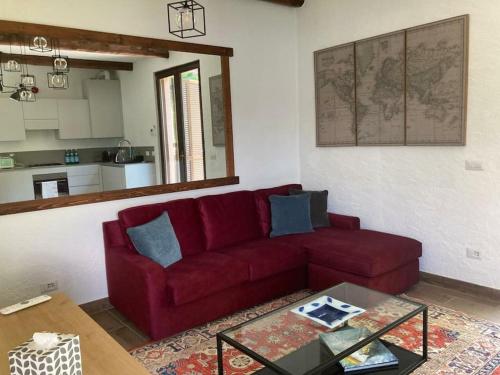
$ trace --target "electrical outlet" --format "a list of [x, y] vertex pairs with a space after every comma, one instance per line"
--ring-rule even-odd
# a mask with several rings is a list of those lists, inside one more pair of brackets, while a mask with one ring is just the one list
[[57, 279], [56, 281], [52, 281], [48, 283], [40, 285], [41, 293], [45, 293], [52, 292], [58, 290], [58, 284]]
[[479, 260], [481, 259], [481, 255], [480, 251], [471, 248], [467, 248], [466, 250], [466, 254], [468, 258]]

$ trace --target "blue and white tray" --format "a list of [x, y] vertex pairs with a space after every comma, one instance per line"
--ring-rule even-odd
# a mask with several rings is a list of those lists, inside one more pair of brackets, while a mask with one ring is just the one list
[[322, 296], [308, 303], [291, 310], [294, 313], [310, 319], [331, 329], [332, 329], [340, 325], [354, 317], [366, 311], [364, 309], [351, 305], [328, 296]]

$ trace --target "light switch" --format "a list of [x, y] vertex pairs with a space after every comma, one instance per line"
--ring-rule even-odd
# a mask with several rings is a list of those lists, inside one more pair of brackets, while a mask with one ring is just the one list
[[477, 160], [466, 160], [465, 163], [465, 170], [476, 171], [483, 171], [482, 162]]

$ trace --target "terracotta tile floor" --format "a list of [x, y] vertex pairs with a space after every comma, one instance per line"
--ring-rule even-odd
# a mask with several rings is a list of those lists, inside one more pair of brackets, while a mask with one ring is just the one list
[[[469, 292], [465, 290], [458, 290], [423, 281], [421, 281], [406, 293], [408, 296], [424, 300], [430, 303], [436, 304], [463, 312], [476, 317], [489, 320], [500, 324], [500, 299], [495, 299], [491, 297], [483, 297], [475, 293]], [[127, 350], [144, 345], [151, 340], [138, 329], [128, 320], [108, 303], [104, 302], [96, 302], [81, 307], [114, 338]]]

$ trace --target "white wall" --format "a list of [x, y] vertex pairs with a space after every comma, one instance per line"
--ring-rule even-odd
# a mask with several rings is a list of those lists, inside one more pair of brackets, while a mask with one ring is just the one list
[[[38, 130], [36, 131], [27, 131], [26, 140], [13, 142], [0, 142], [0, 153], [13, 152], [72, 149], [116, 146], [119, 139], [93, 139], [71, 140], [58, 140], [56, 130]], [[35, 66], [29, 65], [29, 74], [35, 75], [36, 79], [36, 85], [40, 90], [37, 96], [38, 99], [42, 98], [57, 99], [83, 99], [83, 93], [82, 84], [83, 80], [95, 77], [100, 70], [72, 68], [69, 73], [69, 85], [68, 89], [62, 90], [52, 89], [48, 87], [47, 74], [51, 68], [47, 66]], [[17, 86], [19, 79], [19, 73], [8, 72], [4, 72], [4, 78], [6, 86]], [[10, 94], [0, 94], [0, 98], [8, 98]]]
[[[425, 271], [494, 288], [500, 288], [500, 258], [499, 254], [500, 232], [498, 228], [500, 213], [500, 128], [497, 123], [500, 116], [500, 76], [496, 72], [500, 66], [500, 44], [496, 37], [500, 31], [498, 20], [500, 2], [484, 0], [309, 0], [299, 11], [299, 63], [300, 141], [301, 179], [305, 186], [311, 188], [328, 188], [330, 192], [329, 208], [337, 212], [361, 216], [363, 227], [411, 236], [423, 242], [424, 252], [421, 268]], [[466, 147], [387, 147], [315, 148], [315, 114], [313, 68], [313, 51], [320, 49], [466, 13], [471, 14], [468, 126]], [[464, 171], [465, 160], [477, 160], [483, 163], [484, 172]], [[482, 261], [465, 258], [467, 247], [481, 250]]]
[[[61, 288], [79, 304], [107, 296], [101, 223], [115, 218], [118, 211], [126, 207], [184, 197], [218, 193], [233, 190], [269, 186], [298, 181], [297, 98], [296, 72], [297, 68], [296, 10], [259, 1], [239, 0], [200, 0], [207, 8], [207, 36], [189, 41], [234, 47], [235, 55], [231, 60], [231, 71], [236, 172], [241, 178], [241, 185], [221, 188], [111, 202], [0, 217], [0, 305], [11, 303], [21, 298], [39, 294], [39, 284], [57, 279]], [[137, 1], [133, 0], [84, 1], [70, 0], [33, 1], [25, 7], [16, 0], [1, 0], [0, 5], [1, 19], [57, 25], [161, 38], [175, 39], [168, 34], [166, 2], [162, 0]]]

